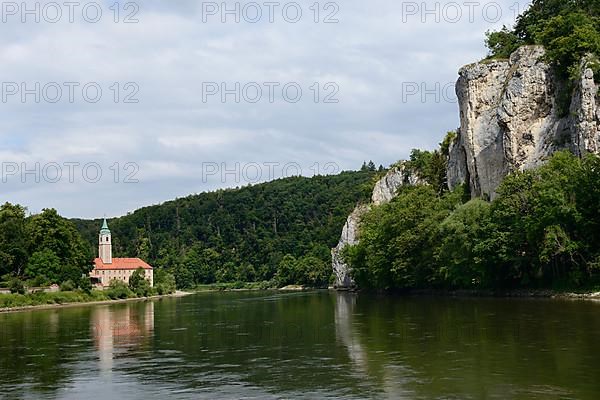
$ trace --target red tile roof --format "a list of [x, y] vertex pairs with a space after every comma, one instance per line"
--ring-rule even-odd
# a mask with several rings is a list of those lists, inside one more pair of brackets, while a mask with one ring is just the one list
[[139, 268], [148, 269], [154, 269], [144, 261], [138, 258], [113, 258], [111, 264], [106, 264], [99, 258], [94, 259], [94, 269], [103, 270], [135, 270]]

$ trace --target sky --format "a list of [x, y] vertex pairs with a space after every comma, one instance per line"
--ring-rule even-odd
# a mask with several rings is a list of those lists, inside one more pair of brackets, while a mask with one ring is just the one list
[[366, 160], [387, 166], [408, 156], [413, 148], [434, 149], [448, 131], [460, 126], [454, 86], [460, 67], [485, 58], [484, 32], [511, 25], [529, 2], [522, 0], [476, 1], [400, 1], [396, 0], [290, 1], [217, 1], [168, 0], [67, 2], [41, 1], [0, 2], [0, 180], [2, 201], [22, 204], [33, 214], [52, 207], [65, 217], [92, 218], [120, 216], [139, 208], [196, 193], [251, 184], [296, 175], [329, 174], [358, 169]]

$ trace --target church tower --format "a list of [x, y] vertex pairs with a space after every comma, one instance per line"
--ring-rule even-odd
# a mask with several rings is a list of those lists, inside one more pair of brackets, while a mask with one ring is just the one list
[[112, 264], [112, 252], [111, 233], [108, 227], [106, 219], [104, 219], [102, 227], [99, 234], [99, 257], [104, 264]]

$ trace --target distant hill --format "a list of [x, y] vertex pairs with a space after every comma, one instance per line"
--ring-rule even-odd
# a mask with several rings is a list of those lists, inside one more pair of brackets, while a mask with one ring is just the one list
[[[179, 274], [189, 274], [194, 283], [209, 283], [216, 280], [268, 280], [272, 279], [282, 258], [288, 254], [296, 257], [315, 256], [326, 264], [330, 264], [330, 248], [335, 246], [346, 217], [358, 203], [368, 199], [378, 172], [363, 169], [355, 172], [344, 172], [336, 176], [294, 177], [257, 185], [194, 195], [157, 205], [143, 208], [125, 216], [109, 220], [115, 256], [141, 257], [157, 267], [168, 268], [175, 271], [187, 262], [189, 271], [185, 270]], [[73, 219], [74, 224], [90, 247], [97, 247], [97, 236], [101, 221]], [[214, 269], [208, 274], [194, 269]]]

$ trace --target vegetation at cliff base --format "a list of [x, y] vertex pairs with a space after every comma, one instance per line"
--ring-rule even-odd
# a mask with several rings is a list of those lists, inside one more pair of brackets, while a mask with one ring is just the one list
[[346, 256], [352, 267], [352, 273], [360, 287], [378, 289], [411, 289], [426, 288], [459, 289], [569, 288], [590, 287], [600, 283], [600, 156], [589, 155], [581, 159], [569, 153], [559, 152], [554, 155], [546, 165], [534, 170], [513, 173], [507, 177], [498, 189], [497, 197], [491, 202], [475, 199], [467, 201], [461, 188], [440, 194], [430, 186], [405, 187], [391, 203], [373, 209], [362, 221], [359, 244], [348, 249]]

